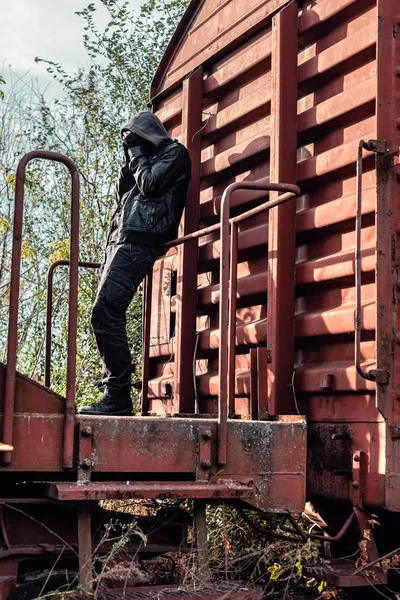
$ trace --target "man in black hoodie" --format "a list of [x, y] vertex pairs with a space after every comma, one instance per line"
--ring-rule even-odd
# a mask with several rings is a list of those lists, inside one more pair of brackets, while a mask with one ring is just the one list
[[164, 244], [175, 238], [184, 207], [191, 173], [189, 154], [183, 145], [170, 138], [162, 123], [152, 112], [142, 112], [130, 120], [121, 132], [126, 160], [121, 169], [116, 188], [117, 207], [111, 219], [108, 235], [104, 261], [100, 270], [98, 291], [92, 314], [92, 323], [102, 363], [101, 398], [93, 403], [83, 406], [77, 411], [81, 414], [106, 415], [128, 415], [132, 413], [131, 388], [131, 359], [126, 330], [126, 311], [140, 283], [151, 270], [156, 259], [163, 251]]

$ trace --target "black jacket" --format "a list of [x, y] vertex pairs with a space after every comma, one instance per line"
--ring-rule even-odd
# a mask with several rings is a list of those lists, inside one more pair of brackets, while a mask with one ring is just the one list
[[167, 242], [175, 238], [184, 207], [191, 173], [189, 154], [185, 146], [170, 138], [161, 122], [153, 113], [143, 112], [132, 119], [122, 131], [129, 130], [146, 141], [143, 145], [137, 145], [137, 137], [132, 145], [125, 149], [127, 162], [122, 166], [116, 188], [116, 199], [118, 206], [111, 219], [107, 244], [115, 244], [128, 242], [160, 248]]

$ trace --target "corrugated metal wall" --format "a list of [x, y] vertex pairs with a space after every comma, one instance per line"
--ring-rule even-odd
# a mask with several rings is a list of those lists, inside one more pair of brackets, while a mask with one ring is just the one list
[[[310, 423], [355, 423], [350, 436], [356, 446], [375, 439], [369, 460], [375, 479], [370, 491], [370, 503], [380, 503], [383, 489], [385, 426], [376, 406], [376, 384], [357, 376], [354, 364], [354, 323], [355, 301], [354, 271], [356, 163], [359, 140], [385, 136], [398, 144], [399, 130], [392, 125], [399, 84], [393, 69], [400, 64], [391, 23], [395, 14], [395, 1], [372, 0], [311, 0], [298, 3], [298, 116], [297, 181], [303, 194], [297, 199], [295, 281], [295, 346], [293, 385], [297, 403], [292, 410], [307, 414]], [[273, 92], [271, 57], [273, 51], [272, 16], [289, 2], [276, 1], [207, 0], [193, 12], [191, 21], [170, 53], [164, 79], [159, 81], [154, 102], [156, 111], [174, 137], [188, 142], [181, 116], [185, 113], [185, 84], [202, 67], [203, 122], [190, 141], [201, 142], [201, 175], [198, 214], [199, 228], [218, 221], [221, 196], [228, 183], [269, 178], [271, 134], [274, 126], [271, 108]], [[236, 370], [236, 415], [252, 416], [252, 393], [265, 394], [268, 353], [267, 316], [268, 216], [264, 213], [240, 225], [239, 246]], [[391, 297], [383, 319], [382, 295], [390, 293], [389, 282], [383, 293], [376, 289], [376, 267], [386, 270], [382, 280], [392, 277], [391, 265], [380, 258], [396, 240], [399, 228], [393, 230], [393, 239], [385, 238], [385, 220], [380, 219], [374, 154], [365, 152], [362, 182], [362, 329], [361, 353], [364, 369], [377, 365], [377, 330], [391, 336], [399, 323], [393, 320]], [[200, 241], [198, 256], [198, 273], [196, 359], [196, 386], [201, 413], [217, 413], [218, 364], [219, 234], [212, 235]], [[149, 412], [180, 412], [162, 381], [173, 384], [176, 316], [182, 274], [177, 273], [180, 257], [173, 249], [156, 267], [153, 291], [153, 310], [163, 317], [153, 318], [149, 396]], [[341, 476], [325, 481], [315, 479], [309, 486], [311, 493], [328, 493], [345, 498], [349, 492]], [[380, 402], [398, 422], [398, 409], [392, 407], [390, 395], [397, 394], [392, 349], [383, 360], [392, 371], [391, 387], [380, 387]], [[236, 200], [235, 214], [257, 203], [266, 194], [242, 193]], [[392, 70], [383, 79], [386, 56]], [[192, 356], [187, 356], [187, 369], [192, 370]], [[395, 201], [392, 181], [389, 203]], [[356, 422], [371, 424], [362, 430]], [[391, 110], [390, 124], [384, 113]]]

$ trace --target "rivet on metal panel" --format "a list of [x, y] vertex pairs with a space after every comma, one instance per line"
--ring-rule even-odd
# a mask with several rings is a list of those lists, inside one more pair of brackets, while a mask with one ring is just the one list
[[91, 474], [91, 469], [93, 466], [92, 452], [93, 434], [93, 426], [82, 423], [80, 425], [80, 430], [78, 456], [78, 464], [77, 479], [80, 484], [84, 484], [90, 482]]
[[196, 477], [199, 480], [208, 480], [210, 475], [210, 470], [212, 465], [211, 458], [211, 454], [212, 446], [211, 442], [212, 438], [212, 433], [211, 429], [207, 428], [202, 428], [199, 430], [198, 447], [198, 465]]
[[353, 506], [359, 509], [363, 509], [363, 483], [366, 471], [367, 456], [365, 452], [357, 451], [353, 455], [353, 462], [352, 471], [353, 475], [352, 479], [353, 495]]

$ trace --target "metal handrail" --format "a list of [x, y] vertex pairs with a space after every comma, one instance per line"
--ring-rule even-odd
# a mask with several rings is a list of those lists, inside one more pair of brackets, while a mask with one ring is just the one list
[[[47, 289], [46, 318], [45, 337], [45, 386], [50, 387], [51, 383], [51, 339], [52, 319], [53, 297], [53, 281], [55, 269], [60, 266], [70, 266], [70, 261], [66, 259], [54, 261], [48, 270]], [[91, 268], [100, 268], [101, 263], [78, 261], [78, 267]]]
[[[222, 465], [226, 464], [227, 450], [227, 432], [228, 406], [233, 403], [234, 387], [234, 353], [236, 333], [236, 297], [238, 232], [234, 232], [232, 236], [232, 249], [236, 253], [231, 256], [229, 243], [230, 225], [234, 231], [240, 222], [269, 209], [284, 203], [300, 194], [300, 189], [297, 185], [287, 184], [252, 182], [243, 181], [230, 184], [225, 190], [222, 197], [220, 221], [221, 225], [220, 282], [219, 327], [220, 331], [219, 350], [219, 387], [218, 410], [218, 463]], [[233, 218], [229, 219], [231, 197], [234, 192], [241, 189], [283, 192], [284, 193]], [[231, 292], [229, 295], [229, 280], [231, 276]]]
[[[38, 150], [29, 153], [22, 157], [17, 167], [13, 231], [13, 245], [11, 267], [10, 302], [6, 375], [4, 408], [3, 427], [3, 443], [12, 446], [17, 354], [18, 320], [20, 273], [22, 238], [22, 230], [25, 178], [26, 165], [32, 160], [38, 158], [62, 163], [69, 169], [72, 181], [71, 192], [71, 224], [69, 301], [67, 377], [67, 386], [65, 410], [63, 458], [63, 466], [70, 469], [73, 464], [73, 442], [75, 415], [76, 349], [77, 318], [78, 276], [79, 231], [79, 199], [80, 187], [78, 170], [73, 162], [64, 155], [54, 152]], [[11, 451], [3, 454], [3, 462], [11, 463]]]
[[362, 320], [361, 293], [361, 287], [362, 283], [361, 278], [362, 274], [361, 255], [362, 206], [362, 177], [363, 173], [362, 169], [363, 153], [363, 149], [371, 151], [375, 151], [377, 143], [370, 139], [367, 143], [361, 138], [358, 147], [358, 153], [356, 167], [356, 210], [355, 233], [355, 284], [356, 298], [355, 321], [354, 354], [354, 362], [357, 373], [364, 379], [378, 383], [387, 384], [389, 379], [389, 374], [385, 369], [377, 368], [366, 371], [361, 367], [361, 342]]
[[[262, 182], [235, 182], [227, 187], [223, 194], [221, 202], [220, 222], [213, 225], [178, 238], [166, 244], [166, 248], [176, 247], [191, 240], [200, 238], [216, 231], [221, 230], [220, 270], [220, 296], [219, 319], [220, 338], [219, 347], [219, 388], [218, 411], [218, 463], [222, 465], [226, 463], [227, 441], [228, 399], [232, 395], [232, 361], [236, 332], [236, 284], [237, 278], [236, 269], [234, 276], [230, 270], [230, 255], [235, 257], [231, 264], [237, 263], [237, 227], [240, 222], [264, 211], [284, 203], [301, 193], [297, 185]], [[236, 191], [243, 189], [257, 191], [267, 191], [284, 192], [279, 196], [230, 219], [229, 214], [232, 194]], [[151, 295], [147, 293], [145, 299], [145, 308], [144, 349], [148, 352], [147, 343], [149, 336], [151, 305]], [[142, 380], [142, 415], [146, 414], [147, 406], [148, 361], [142, 366], [146, 373]], [[231, 253], [229, 246], [229, 235], [231, 225], [233, 232]], [[229, 283], [231, 273], [231, 294], [229, 294]], [[231, 388], [230, 395], [228, 391], [229, 384]]]

